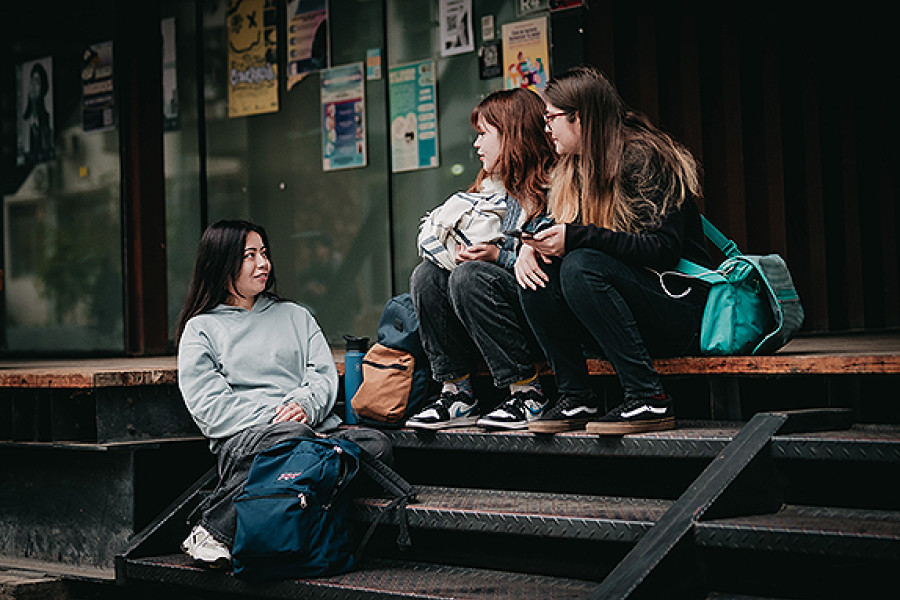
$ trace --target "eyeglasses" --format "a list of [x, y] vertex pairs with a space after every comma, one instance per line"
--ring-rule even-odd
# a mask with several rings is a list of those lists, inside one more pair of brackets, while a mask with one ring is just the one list
[[568, 113], [564, 112], [549, 113], [545, 114], [544, 117], [545, 122], [548, 126], [558, 117], [566, 115]]

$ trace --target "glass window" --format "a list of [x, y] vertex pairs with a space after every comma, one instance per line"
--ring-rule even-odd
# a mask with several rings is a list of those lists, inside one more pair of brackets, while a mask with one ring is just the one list
[[[322, 167], [320, 76], [315, 71], [288, 89], [284, 78], [280, 76], [278, 112], [234, 118], [228, 118], [225, 14], [226, 2], [204, 3], [204, 63], [209, 222], [224, 218], [248, 218], [264, 226], [269, 234], [280, 294], [307, 306], [315, 315], [331, 344], [341, 344], [344, 333], [371, 334], [376, 328], [384, 303], [391, 293], [388, 212], [389, 198], [386, 155], [385, 92], [383, 79], [365, 82], [365, 109], [367, 125], [368, 164], [364, 167], [325, 172]], [[366, 49], [383, 47], [381, 1], [330, 2], [331, 65], [366, 61]]]
[[[2, 317], [5, 330], [4, 350], [13, 353], [40, 353], [120, 351], [124, 349], [119, 140], [114, 111], [104, 104], [95, 122], [84, 109], [82, 74], [86, 67], [109, 65], [99, 44], [112, 27], [95, 20], [89, 37], [74, 42], [71, 36], [27, 36], [13, 46], [4, 67], [17, 73], [13, 92], [2, 95], [5, 139], [4, 150], [15, 156], [5, 155], [0, 180], [3, 208], [3, 255], [5, 310]], [[64, 23], [68, 29], [82, 31], [74, 23]]]
[[163, 3], [162, 10], [163, 57], [162, 68], [163, 89], [164, 165], [165, 184], [168, 311], [169, 338], [174, 339], [174, 332], [190, 280], [197, 244], [202, 233], [200, 149], [199, 144], [198, 89], [197, 58], [196, 53], [197, 35], [195, 3], [173, 0]]

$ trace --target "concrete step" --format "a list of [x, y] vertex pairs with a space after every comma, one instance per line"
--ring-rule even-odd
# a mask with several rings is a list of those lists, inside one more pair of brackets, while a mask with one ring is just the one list
[[62, 577], [46, 574], [39, 572], [0, 568], [0, 600], [71, 600]]

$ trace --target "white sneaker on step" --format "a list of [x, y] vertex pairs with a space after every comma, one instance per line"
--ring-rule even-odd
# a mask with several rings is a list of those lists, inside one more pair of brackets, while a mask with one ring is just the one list
[[181, 549], [195, 560], [201, 562], [214, 566], [225, 566], [231, 563], [231, 554], [228, 548], [222, 543], [216, 540], [205, 528], [200, 525], [196, 525], [191, 531], [189, 535], [181, 544]]

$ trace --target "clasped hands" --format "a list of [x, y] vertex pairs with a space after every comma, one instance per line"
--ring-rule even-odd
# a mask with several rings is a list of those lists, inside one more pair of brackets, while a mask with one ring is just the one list
[[541, 267], [541, 263], [549, 263], [552, 257], [561, 257], [565, 251], [565, 224], [556, 224], [545, 229], [532, 236], [522, 236], [523, 243], [514, 266], [514, 271], [517, 281], [521, 287], [533, 290], [545, 287], [549, 279], [547, 275]]
[[293, 421], [301, 423], [308, 423], [309, 419], [304, 409], [296, 401], [290, 401], [276, 408], [275, 416], [271, 422], [276, 423], [287, 421]]

